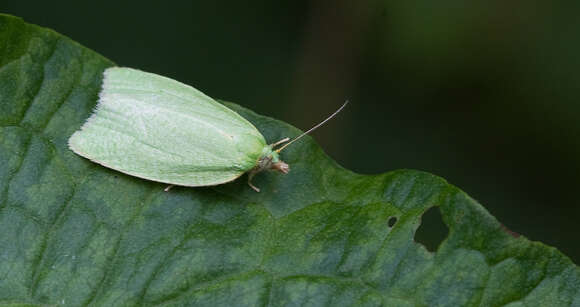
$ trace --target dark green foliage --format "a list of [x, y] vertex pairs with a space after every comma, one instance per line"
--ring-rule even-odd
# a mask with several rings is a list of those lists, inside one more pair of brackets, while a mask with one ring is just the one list
[[[263, 191], [257, 194], [246, 185], [245, 177], [229, 184], [205, 188], [176, 188], [164, 193], [165, 185], [127, 176], [87, 161], [67, 149], [67, 139], [86, 120], [96, 102], [103, 70], [113, 63], [66, 38], [13, 17], [0, 15], [0, 305], [45, 304], [120, 306], [148, 304], [228, 306], [284, 305], [455, 306], [580, 306], [580, 269], [555, 249], [522, 237], [515, 237], [474, 200], [441, 178], [422, 172], [404, 170], [373, 176], [361, 176], [339, 167], [310, 137], [288, 148], [281, 157], [292, 166], [290, 174], [262, 173], [254, 181]], [[434, 253], [413, 240], [423, 213], [437, 205], [449, 233]], [[225, 103], [256, 125], [269, 141], [297, 135], [298, 130], [282, 122], [256, 114], [235, 104]]]

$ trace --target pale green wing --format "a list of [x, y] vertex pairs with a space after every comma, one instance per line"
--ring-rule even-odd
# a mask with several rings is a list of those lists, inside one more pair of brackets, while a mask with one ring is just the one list
[[135, 176], [164, 183], [188, 186], [202, 186], [219, 184], [233, 180], [255, 166], [266, 143], [265, 139], [255, 127], [237, 113], [210, 98], [192, 87], [162, 76], [133, 69], [116, 67], [107, 69], [104, 74], [103, 86], [95, 112], [80, 129], [69, 138], [69, 147], [78, 154], [107, 167]]

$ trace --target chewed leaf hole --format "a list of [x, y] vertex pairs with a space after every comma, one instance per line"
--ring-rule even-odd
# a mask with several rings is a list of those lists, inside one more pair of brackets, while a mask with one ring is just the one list
[[447, 227], [443, 222], [439, 208], [440, 207], [435, 206], [430, 208], [422, 215], [420, 227], [417, 230], [414, 237], [415, 241], [424, 245], [428, 250], [432, 252], [437, 250], [442, 241], [447, 237], [449, 231]]
[[397, 217], [390, 217], [387, 222], [388, 226], [389, 227], [393, 227], [396, 223], [397, 221]]

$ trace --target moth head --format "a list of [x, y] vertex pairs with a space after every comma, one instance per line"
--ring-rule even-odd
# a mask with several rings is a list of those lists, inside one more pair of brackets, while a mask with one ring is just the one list
[[272, 145], [266, 146], [261, 156], [258, 161], [258, 163], [255, 168], [256, 172], [259, 172], [265, 170], [275, 170], [280, 172], [286, 174], [288, 173], [290, 169], [288, 164], [280, 160], [278, 152], [272, 149]]

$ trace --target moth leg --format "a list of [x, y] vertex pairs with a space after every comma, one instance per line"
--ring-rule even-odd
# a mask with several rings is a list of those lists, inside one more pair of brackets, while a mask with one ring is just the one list
[[251, 188], [257, 192], [260, 192], [260, 189], [253, 185], [251, 181], [252, 181], [252, 179], [257, 172], [255, 170], [251, 170], [248, 174], [248, 184]]
[[173, 185], [169, 185], [163, 190], [166, 192], [167, 192], [173, 187], [175, 186]]
[[274, 143], [270, 145], [273, 148], [278, 145], [288, 142], [291, 139], [287, 137]]

